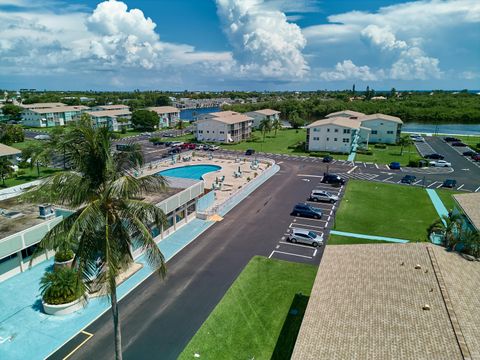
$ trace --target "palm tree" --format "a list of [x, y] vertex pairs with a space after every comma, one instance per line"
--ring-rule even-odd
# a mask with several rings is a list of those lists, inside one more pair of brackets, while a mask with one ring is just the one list
[[275, 138], [277, 135], [277, 131], [281, 129], [282, 129], [282, 125], [280, 119], [276, 118], [277, 119], [274, 119], [271, 126], [275, 133]]
[[407, 147], [414, 143], [413, 142], [409, 136], [407, 135], [400, 138], [398, 143], [401, 147], [401, 151], [400, 155], [402, 156], [403, 155], [404, 147]]
[[463, 218], [458, 214], [454, 214], [450, 212], [448, 215], [443, 215], [441, 219], [438, 219], [431, 224], [428, 229], [429, 236], [432, 232], [443, 232], [444, 238], [444, 243], [446, 247], [450, 248], [454, 248], [456, 244], [460, 241], [462, 234]]
[[260, 122], [259, 126], [259, 130], [262, 132], [263, 136], [263, 143], [265, 140], [266, 133], [271, 131], [272, 127], [271, 121], [267, 118], [265, 118]]
[[5, 180], [8, 175], [14, 172], [12, 167], [13, 165], [11, 161], [4, 157], [0, 157], [0, 178], [1, 176], [3, 186], [5, 187]]
[[480, 232], [478, 231], [467, 230], [462, 233], [461, 240], [461, 241], [465, 246], [465, 250], [471, 255], [477, 258], [480, 258]]
[[37, 169], [37, 177], [40, 177], [40, 164], [47, 164], [51, 161], [53, 154], [53, 149], [50, 142], [44, 144], [36, 143], [29, 146], [23, 149], [22, 154], [22, 159], [30, 159], [30, 167], [32, 170], [35, 165]]
[[166, 191], [166, 183], [164, 178], [156, 176], [148, 176], [137, 178], [131, 175], [132, 167], [141, 164], [141, 154], [133, 147], [131, 152], [111, 153], [111, 135], [109, 130], [105, 127], [95, 129], [89, 121], [83, 121], [68, 134], [67, 158], [72, 167], [71, 171], [57, 173], [23, 196], [31, 202], [48, 201], [75, 209], [74, 213], [50, 230], [40, 242], [36, 254], [46, 249], [72, 248], [75, 252], [73, 265], [78, 271], [78, 283], [85, 282], [89, 288], [100, 286], [106, 291], [110, 299], [114, 326], [115, 358], [122, 360], [120, 319], [118, 313], [116, 283], [117, 277], [123, 269], [133, 262], [132, 248], [143, 248], [147, 262], [163, 277], [166, 271], [164, 258], [152, 236], [151, 229], [156, 226], [159, 230], [167, 223], [165, 214], [157, 206], [138, 200], [144, 193]]
[[179, 119], [176, 125], [176, 128], [181, 131], [181, 135], [183, 135], [183, 131], [185, 128], [185, 122], [183, 120]]

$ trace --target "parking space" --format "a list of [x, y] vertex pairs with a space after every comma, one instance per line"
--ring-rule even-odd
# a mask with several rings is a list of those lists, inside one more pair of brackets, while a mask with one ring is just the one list
[[302, 229], [313, 232], [323, 237], [325, 244], [329, 231], [333, 225], [334, 217], [344, 190], [344, 186], [338, 187], [321, 183], [322, 176], [310, 175], [312, 184], [310, 191], [315, 190], [326, 191], [333, 195], [338, 196], [339, 200], [334, 203], [311, 201], [309, 198], [311, 192], [305, 193], [305, 197], [297, 199], [299, 203], [304, 203], [320, 210], [322, 214], [321, 218], [317, 219], [289, 214], [289, 224], [275, 246], [272, 250], [269, 257], [286, 260], [309, 263], [318, 263], [318, 258], [323, 251], [324, 246], [316, 247], [307, 244], [290, 242], [289, 239], [293, 229]]

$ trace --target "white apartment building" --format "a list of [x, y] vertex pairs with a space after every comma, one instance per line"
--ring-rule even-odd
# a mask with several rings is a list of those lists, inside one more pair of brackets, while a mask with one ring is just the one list
[[353, 119], [342, 117], [333, 117], [316, 121], [307, 127], [307, 138], [306, 143], [309, 151], [321, 151], [341, 153], [349, 153], [358, 147], [368, 146], [370, 129], [361, 126], [360, 122]]
[[110, 105], [98, 105], [91, 108], [91, 111], [104, 111], [113, 110], [117, 111], [121, 110], [125, 111], [129, 111], [129, 107], [127, 105], [121, 104], [112, 104]]
[[154, 111], [159, 117], [159, 122], [158, 127], [160, 128], [173, 127], [180, 119], [180, 110], [175, 107], [171, 106], [161, 106], [159, 107], [148, 107], [147, 110]]
[[113, 131], [120, 131], [124, 127], [130, 127], [131, 125], [130, 119], [132, 114], [128, 107], [120, 109], [108, 110], [88, 111], [87, 113], [91, 118], [95, 126], [107, 126]]
[[368, 128], [371, 130], [369, 142], [374, 143], [396, 144], [399, 141], [403, 122], [400, 118], [383, 114], [376, 114], [366, 115], [362, 113], [348, 110], [327, 114], [326, 118], [339, 117], [347, 118], [353, 120], [359, 121], [362, 127]]
[[250, 112], [244, 114], [252, 118], [253, 118], [253, 128], [258, 128], [260, 124], [263, 120], [267, 119], [271, 121], [278, 120], [281, 112], [275, 110], [269, 109], [260, 109], [262, 110], [258, 110]]
[[239, 142], [247, 139], [250, 137], [251, 133], [253, 118], [233, 111], [223, 111], [209, 114], [202, 114], [196, 124], [196, 137], [198, 141], [204, 141], [226, 143]]
[[27, 126], [36, 127], [46, 127], [63, 126], [74, 120], [89, 108], [85, 106], [67, 106], [61, 103], [39, 103], [35, 104], [21, 105], [24, 109], [22, 112], [22, 124]]

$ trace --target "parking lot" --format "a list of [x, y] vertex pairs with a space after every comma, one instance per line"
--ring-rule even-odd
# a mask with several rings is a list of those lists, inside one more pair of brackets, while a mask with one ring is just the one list
[[[319, 235], [323, 235], [324, 241], [324, 245], [327, 241], [329, 231], [332, 227], [334, 222], [334, 217], [344, 191], [344, 186], [338, 187], [321, 183], [322, 176], [305, 174], [299, 176], [299, 181], [311, 183], [310, 190], [323, 190], [339, 197], [339, 200], [335, 203], [317, 202], [309, 200], [310, 192], [305, 192], [304, 196], [298, 199], [297, 203], [305, 203], [313, 207], [321, 209], [322, 215], [321, 219], [315, 219], [311, 218], [294, 216], [290, 214], [284, 214], [289, 217], [288, 225], [284, 230], [283, 235], [279, 238], [277, 243], [270, 253], [269, 258], [273, 258], [291, 261], [310, 263], [318, 263], [318, 258], [323, 252], [324, 246], [316, 247], [311, 245], [289, 242], [289, 236], [294, 228], [299, 228], [315, 232]], [[291, 206], [293, 210], [295, 203], [292, 203]]]

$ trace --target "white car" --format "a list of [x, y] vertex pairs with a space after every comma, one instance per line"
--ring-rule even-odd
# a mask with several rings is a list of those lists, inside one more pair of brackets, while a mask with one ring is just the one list
[[220, 147], [216, 145], [209, 145], [209, 150], [214, 151], [220, 149]]
[[415, 137], [411, 137], [411, 139], [415, 142], [425, 142], [425, 139], [421, 136], [417, 136]]
[[37, 135], [33, 138], [36, 140], [50, 140], [51, 138], [50, 136], [46, 134], [41, 134], [43, 135]]
[[451, 167], [451, 163], [444, 160], [438, 160], [434, 161], [430, 161], [429, 164], [430, 166], [437, 167]]

